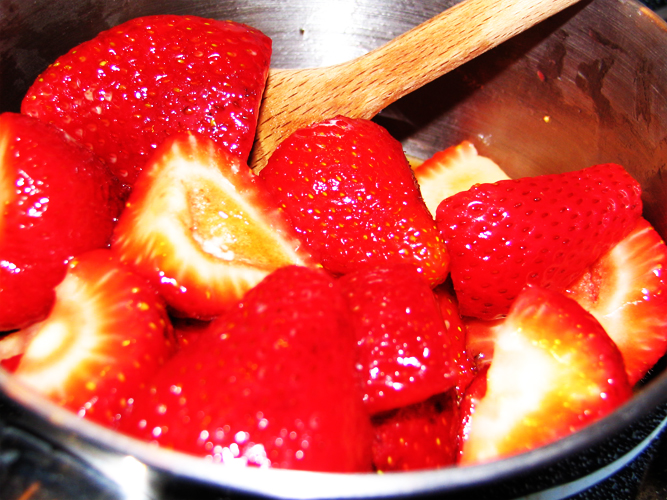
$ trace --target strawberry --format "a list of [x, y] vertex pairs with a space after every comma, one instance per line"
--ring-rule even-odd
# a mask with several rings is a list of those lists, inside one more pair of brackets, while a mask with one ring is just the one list
[[444, 200], [437, 209], [437, 222], [451, 255], [451, 275], [463, 315], [491, 319], [506, 314], [513, 300], [526, 285], [535, 285], [561, 291], [582, 274], [584, 270], [632, 230], [642, 210], [639, 184], [619, 165], [605, 164], [591, 167], [580, 171], [478, 185]]
[[259, 106], [268, 70], [271, 51], [271, 40], [255, 29], [230, 21], [219, 21], [191, 16], [159, 15], [136, 18], [121, 24], [74, 48], [51, 64], [29, 89], [22, 103], [22, 112], [57, 125], [98, 154], [127, 186], [131, 186], [153, 150], [170, 134], [181, 131], [194, 131], [210, 137], [227, 150], [246, 160], [252, 146]]
[[80, 252], [107, 245], [117, 216], [121, 207], [119, 185], [99, 159], [56, 128], [30, 117], [12, 113], [2, 113], [0, 120], [0, 331], [21, 328], [46, 316], [54, 300], [54, 288], [65, 276], [67, 261]]
[[401, 146], [385, 129], [370, 121], [339, 116], [296, 131], [279, 146], [259, 174], [268, 189], [289, 216], [294, 227], [318, 260], [331, 272], [343, 274], [364, 266], [407, 262], [416, 265], [433, 286], [444, 280], [448, 271], [449, 257], [431, 216], [422, 199], [417, 185]]
[[343, 297], [335, 281], [323, 271], [297, 266], [289, 266], [275, 271], [247, 293], [234, 309], [216, 320], [191, 344], [187, 345], [160, 369], [149, 386], [136, 398], [129, 418], [122, 421], [121, 430], [164, 447], [211, 458], [214, 462], [257, 466], [340, 472], [367, 471], [371, 468], [371, 422], [363, 405], [359, 383], [355, 370], [355, 346]]
[[655, 229], [645, 219], [640, 218], [634, 230], [589, 268], [582, 278], [568, 288], [568, 295], [579, 302], [583, 307], [595, 316], [621, 351], [631, 385], [637, 383], [667, 351], [667, 285], [664, 274], [667, 264], [667, 247]]
[[528, 287], [518, 295], [496, 339], [493, 361], [488, 369], [486, 394], [477, 403], [469, 421], [469, 432], [462, 448], [461, 463], [470, 464], [489, 461], [530, 450], [556, 441], [607, 415], [632, 396], [632, 389], [626, 374], [621, 353], [596, 319], [574, 301], [559, 293], [538, 287]]
[[474, 145], [468, 141], [462, 141], [461, 143], [437, 152], [431, 157], [414, 168], [415, 176], [419, 184], [422, 195], [430, 212], [435, 216], [438, 205], [443, 200], [459, 192], [467, 190], [476, 184], [497, 182], [509, 178], [494, 161], [478, 154]]
[[478, 369], [491, 363], [493, 357], [493, 353], [497, 332], [501, 327], [506, 318], [500, 318], [493, 320], [482, 320], [475, 318], [465, 317], [463, 320], [466, 330], [466, 349], [470, 356], [474, 361]]
[[157, 151], [138, 179], [114, 233], [112, 247], [122, 261], [150, 280], [165, 298], [168, 304], [182, 315], [201, 318], [208, 318], [222, 313], [239, 299], [245, 292], [278, 267], [309, 262], [311, 257], [302, 252], [290, 226], [272, 200], [260, 187], [255, 176], [243, 161], [227, 152], [210, 139], [192, 134], [177, 134], [168, 139]]
[[117, 261], [108, 249], [98, 249], [81, 255], [70, 262], [66, 277], [56, 288], [56, 301], [47, 319], [19, 332], [28, 339], [14, 374], [18, 379], [34, 388], [57, 403], [76, 412], [81, 416], [112, 426], [116, 424], [128, 401], [167, 358], [173, 346], [170, 327], [163, 302], [149, 284]]
[[400, 264], [389, 267], [361, 269], [343, 276], [340, 280], [341, 287], [349, 305], [359, 350], [361, 371], [365, 380], [364, 399], [369, 412], [373, 414], [422, 401], [433, 395], [446, 391], [457, 383], [458, 378], [457, 353], [454, 346], [455, 324], [444, 322], [432, 291], [422, 275], [410, 264]]
[[447, 282], [435, 288], [434, 293], [440, 312], [452, 343], [452, 349], [454, 353], [458, 374], [455, 388], [457, 396], [462, 397], [466, 388], [471, 382], [475, 376], [475, 364], [470, 354], [467, 339], [467, 333], [463, 319], [460, 315], [457, 301], [454, 293], [449, 286], [449, 280]]
[[457, 435], [457, 443], [458, 447], [457, 454], [457, 462], [460, 461], [463, 451], [463, 446], [469, 438], [472, 415], [473, 416], [479, 403], [485, 395], [487, 390], [487, 374], [490, 364], [481, 365], [476, 374], [468, 386], [459, 404], [459, 416], [460, 420]]
[[431, 468], [440, 468], [452, 465], [456, 462], [458, 441], [459, 414], [454, 391], [450, 391], [430, 398], [426, 401], [372, 417], [375, 436], [373, 444], [373, 461], [375, 469], [382, 472], [415, 470]]

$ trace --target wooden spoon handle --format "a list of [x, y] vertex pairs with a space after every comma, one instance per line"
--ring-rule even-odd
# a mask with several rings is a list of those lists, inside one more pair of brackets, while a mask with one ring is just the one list
[[341, 110], [338, 103], [330, 110], [363, 118], [370, 118], [393, 102], [505, 41], [578, 1], [577, 0], [468, 0], [458, 4], [364, 56], [339, 66], [331, 72], [332, 81], [341, 85], [339, 93], [347, 96], [349, 100], [345, 110]]
[[355, 118], [371, 118], [394, 101], [569, 6], [579, 0], [465, 0], [386, 44], [354, 60], [334, 66], [297, 70], [271, 70], [264, 94], [251, 165], [259, 170], [264, 166], [269, 156], [281, 141], [297, 129], [339, 114]]

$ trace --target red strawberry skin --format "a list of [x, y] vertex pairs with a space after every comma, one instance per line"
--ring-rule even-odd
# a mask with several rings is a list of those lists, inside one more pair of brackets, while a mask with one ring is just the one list
[[458, 441], [459, 413], [454, 391], [448, 392], [434, 396], [426, 401], [405, 407], [374, 417], [373, 422], [375, 437], [373, 444], [373, 461], [375, 469], [382, 472], [441, 468], [452, 465], [456, 462]]
[[34, 83], [23, 100], [22, 112], [55, 124], [97, 153], [126, 185], [132, 185], [148, 156], [170, 133], [188, 130], [206, 135], [236, 155], [247, 160], [253, 142], [258, 110], [268, 70], [271, 51], [271, 40], [255, 29], [234, 22], [205, 19], [192, 16], [161, 15], [136, 18], [113, 28], [80, 45], [58, 59]]
[[54, 300], [53, 287], [64, 278], [66, 270], [66, 262], [78, 253], [107, 245], [117, 216], [121, 208], [119, 184], [98, 158], [54, 127], [31, 117], [12, 113], [5, 113], [0, 116], [0, 250], [0, 331], [20, 328], [45, 317]]
[[324, 271], [291, 265], [276, 271], [247, 293], [235, 309], [217, 319], [191, 344], [185, 347], [158, 372], [147, 390], [137, 397], [130, 418], [123, 422], [122, 430], [163, 447], [208, 457], [217, 462], [324, 471], [368, 471], [371, 467], [371, 433], [370, 420], [363, 404], [355, 368], [355, 342], [349, 327], [346, 305], [337, 285]]
[[463, 315], [491, 319], [506, 314], [513, 300], [526, 285], [535, 285], [561, 291], [582, 274], [586, 268], [630, 232], [641, 214], [640, 186], [620, 165], [602, 164], [574, 172], [503, 181], [479, 185], [444, 200], [437, 209], [436, 220], [450, 252], [452, 261], [451, 275]]
[[349, 306], [359, 349], [360, 363], [364, 380], [364, 400], [371, 415], [422, 401], [433, 395], [444, 392], [455, 385], [458, 379], [458, 364], [454, 338], [456, 326], [450, 323], [446, 326], [431, 288], [414, 267], [406, 263], [388, 267], [363, 269], [347, 274], [339, 280]]
[[108, 249], [99, 249], [81, 254], [70, 262], [66, 277], [56, 288], [56, 301], [47, 318], [18, 333], [25, 333], [30, 340], [14, 372], [17, 377], [59, 404], [74, 411], [79, 415], [111, 427], [116, 426], [130, 399], [147, 381], [172, 353], [175, 345], [164, 302], [148, 282], [120, 263]]
[[468, 347], [468, 335], [463, 318], [460, 316], [458, 304], [454, 293], [448, 281], [434, 289], [434, 294], [444, 322], [445, 327], [449, 334], [451, 341], [458, 373], [455, 389], [458, 397], [462, 398], [467, 387], [472, 381], [476, 374], [476, 366]]
[[400, 144], [383, 128], [368, 120], [352, 119], [339, 116], [297, 131], [285, 140], [276, 150], [260, 174], [266, 186], [291, 219], [292, 224], [313, 253], [329, 271], [343, 274], [364, 266], [408, 262], [417, 266], [432, 286], [444, 280], [448, 271], [449, 257], [432, 218], [421, 197], [418, 186]]

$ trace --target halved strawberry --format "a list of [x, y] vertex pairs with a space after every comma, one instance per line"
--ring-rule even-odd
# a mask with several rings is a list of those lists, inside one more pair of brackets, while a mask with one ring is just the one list
[[310, 257], [303, 252], [289, 225], [270, 197], [261, 190], [254, 175], [245, 163], [206, 138], [192, 134], [180, 134], [171, 137], [158, 150], [137, 181], [114, 233], [112, 248], [124, 262], [151, 281], [172, 308], [187, 316], [205, 318], [220, 314], [273, 270], [292, 264], [306, 264]]
[[372, 420], [375, 433], [373, 445], [373, 463], [376, 470], [383, 472], [441, 468], [452, 465], [456, 462], [458, 444], [459, 414], [456, 394], [452, 391], [434, 396], [423, 402], [418, 403], [376, 416]]
[[419, 402], [429, 397], [446, 391], [458, 382], [458, 354], [453, 337], [458, 324], [451, 321], [445, 322], [428, 282], [409, 264], [400, 264], [392, 266], [361, 269], [343, 276], [339, 281], [349, 306], [358, 345], [361, 376], [364, 381], [364, 400], [369, 412], [373, 414]]
[[632, 232], [602, 257], [575, 283], [569, 287], [567, 293], [598, 319], [622, 353], [630, 382], [635, 385], [647, 372], [667, 351], [667, 285], [664, 274], [667, 267], [667, 247], [657, 232], [645, 219], [641, 218]]
[[336, 282], [323, 271], [297, 266], [290, 266], [275, 271], [255, 287], [227, 314], [213, 321], [197, 340], [180, 351], [164, 365], [141, 394], [136, 397], [130, 418], [123, 420], [121, 430], [161, 446], [207, 457], [212, 461], [230, 464], [326, 471], [355, 472], [371, 470], [371, 422], [363, 405], [360, 386], [354, 366], [356, 359], [355, 340], [350, 327], [347, 307]]
[[619, 165], [605, 163], [574, 172], [502, 181], [491, 184], [481, 184], [447, 198], [437, 208], [437, 221], [451, 255], [451, 274], [462, 315], [491, 319], [505, 315], [518, 293], [527, 285], [535, 285], [562, 291], [604, 253], [626, 236], [634, 227], [642, 209], [640, 185]]
[[439, 204], [445, 199], [459, 192], [469, 190], [474, 184], [492, 183], [509, 178], [495, 162], [489, 158], [479, 155], [474, 145], [468, 141], [463, 141], [456, 145], [435, 153], [433, 156], [414, 168], [414, 172], [426, 205], [431, 213], [435, 216]]
[[528, 287], [519, 294], [496, 338], [493, 360], [487, 373], [487, 389], [485, 395], [477, 404], [469, 422], [469, 433], [463, 445], [461, 463], [468, 464], [488, 461], [527, 451], [560, 439], [605, 416], [631, 397], [632, 393], [620, 352], [596, 319], [574, 301], [559, 293], [537, 287]]
[[371, 121], [338, 116], [297, 131], [280, 144], [260, 173], [266, 187], [289, 216], [293, 226], [323, 266], [334, 273], [344, 274], [369, 265], [381, 266], [407, 262], [416, 266], [433, 286], [443, 281], [448, 273], [449, 256], [431, 215], [425, 205], [400, 143], [383, 128]]
[[22, 102], [22, 112], [58, 126], [99, 155], [125, 184], [130, 186], [153, 151], [168, 135], [183, 131], [197, 132], [213, 139], [222, 147], [246, 161], [253, 143], [259, 106], [268, 71], [271, 52], [271, 40], [256, 29], [235, 22], [206, 19], [194, 16], [158, 15], [136, 18], [119, 25], [74, 48], [56, 60], [31, 86]]
[[476, 318], [464, 317], [463, 320], [466, 330], [466, 349], [470, 356], [474, 361], [477, 369], [490, 364], [493, 358], [494, 344], [495, 346], [497, 332], [501, 328], [505, 319], [501, 318], [493, 320], [481, 320]]
[[143, 279], [118, 262], [109, 250], [103, 249], [83, 254], [70, 263], [66, 277], [56, 288], [56, 303], [46, 319], [20, 332], [27, 341], [19, 363], [14, 372], [16, 377], [59, 404], [76, 412], [81, 416], [112, 426], [117, 423], [128, 401], [167, 358], [174, 346], [164, 304], [152, 287]]
[[21, 328], [46, 316], [54, 300], [53, 288], [64, 278], [67, 260], [81, 252], [107, 245], [117, 216], [121, 208], [119, 184], [98, 158], [61, 131], [34, 118], [13, 113], [3, 113], [0, 117], [0, 331]]

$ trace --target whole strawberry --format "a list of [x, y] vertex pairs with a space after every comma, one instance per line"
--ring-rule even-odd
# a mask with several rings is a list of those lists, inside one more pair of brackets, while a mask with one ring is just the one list
[[459, 379], [457, 343], [455, 339], [457, 324], [443, 321], [440, 308], [429, 285], [413, 266], [406, 264], [399, 264], [393, 266], [363, 269], [348, 274], [340, 279], [340, 284], [349, 306], [359, 351], [359, 363], [364, 381], [364, 400], [370, 413], [374, 414], [423, 401], [431, 396], [444, 392], [455, 385]]
[[267, 187], [291, 219], [293, 225], [309, 248], [328, 270], [343, 274], [364, 266], [406, 262], [415, 264], [432, 286], [443, 281], [447, 275], [449, 259], [446, 249], [421, 195], [400, 143], [379, 125], [367, 120], [346, 118], [340, 116], [296, 131], [279, 146], [260, 173]]
[[219, 463], [338, 472], [367, 471], [371, 468], [371, 433], [370, 420], [363, 404], [355, 368], [355, 342], [349, 326], [346, 305], [336, 283], [323, 271], [297, 266], [289, 266], [276, 271], [247, 293], [235, 309], [213, 321], [210, 326], [162, 367], [145, 390], [137, 396], [129, 419], [121, 421], [124, 431], [161, 446], [211, 458]]
[[76, 47], [53, 63], [32, 85], [22, 103], [22, 112], [55, 124], [97, 153], [126, 185], [132, 185], [146, 158], [169, 134], [180, 131], [196, 131], [213, 139], [232, 153], [246, 160], [252, 146], [258, 110], [268, 70], [271, 48], [271, 40], [255, 29], [229, 21], [220, 21], [190, 16], [161, 15], [136, 18], [113, 28]]
[[65, 276], [68, 260], [83, 251], [106, 246], [121, 208], [119, 183], [96, 156], [55, 127], [28, 116], [14, 113], [2, 113], [0, 117], [0, 331], [22, 328], [47, 316], [55, 298], [54, 288]]
[[561, 292], [594, 262], [633, 229], [642, 211], [639, 185], [620, 165], [602, 164], [579, 171], [478, 185], [445, 199], [438, 207], [436, 219], [451, 255], [451, 275], [463, 315], [490, 319], [506, 314], [513, 300], [526, 285], [537, 285]]

